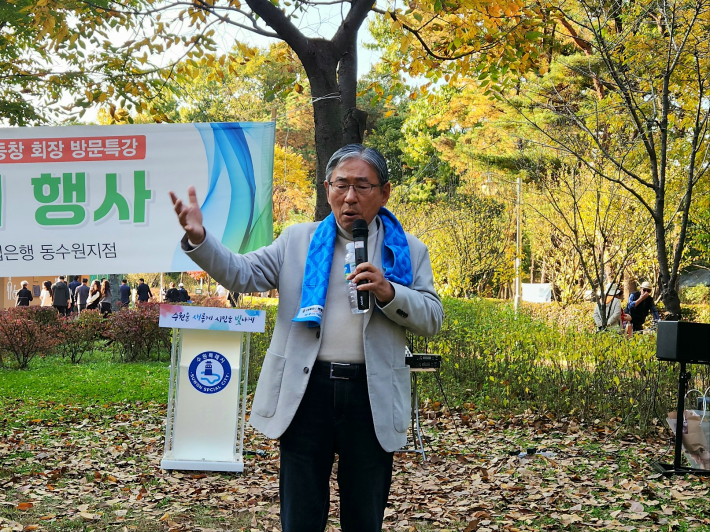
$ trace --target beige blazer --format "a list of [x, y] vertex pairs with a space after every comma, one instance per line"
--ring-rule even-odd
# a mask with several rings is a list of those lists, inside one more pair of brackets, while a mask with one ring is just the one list
[[[250, 424], [269, 438], [279, 438], [290, 424], [303, 397], [320, 345], [320, 328], [308, 328], [307, 323], [291, 321], [300, 308], [301, 290], [308, 248], [318, 223], [306, 223], [288, 227], [271, 245], [243, 255], [233, 254], [208, 232], [204, 243], [190, 251], [185, 236], [181, 245], [191, 259], [229, 290], [244, 293], [269, 290], [275, 288], [279, 289], [279, 308], [270, 347], [265, 355], [250, 415]], [[389, 452], [404, 447], [411, 413], [409, 368], [405, 364], [405, 331], [424, 336], [434, 335], [441, 329], [444, 314], [442, 304], [434, 288], [430, 259], [426, 246], [414, 236], [407, 234], [413, 269], [413, 281], [410, 288], [393, 283], [396, 297], [381, 309], [371, 301], [371, 311], [364, 315], [363, 332], [369, 396], [376, 434], [383, 449]], [[381, 269], [381, 253], [384, 231], [379, 231], [372, 263]], [[323, 322], [328, 318], [325, 308]]]

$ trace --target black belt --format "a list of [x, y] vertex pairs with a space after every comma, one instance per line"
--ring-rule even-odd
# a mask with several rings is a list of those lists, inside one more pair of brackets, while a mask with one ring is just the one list
[[327, 376], [332, 379], [356, 380], [365, 379], [367, 375], [365, 364], [330, 363], [323, 361], [316, 361], [313, 367], [312, 371], [314, 375], [320, 375]]

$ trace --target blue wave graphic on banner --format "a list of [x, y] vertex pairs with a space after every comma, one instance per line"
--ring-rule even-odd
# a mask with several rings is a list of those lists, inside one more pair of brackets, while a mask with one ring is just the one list
[[[273, 236], [272, 205], [272, 189], [274, 126], [270, 123], [194, 123], [204, 143], [208, 166], [208, 187], [205, 199], [201, 206], [204, 226], [234, 253], [245, 253], [271, 243]], [[196, 269], [195, 265], [182, 251], [178, 245], [173, 260], [173, 271]]]

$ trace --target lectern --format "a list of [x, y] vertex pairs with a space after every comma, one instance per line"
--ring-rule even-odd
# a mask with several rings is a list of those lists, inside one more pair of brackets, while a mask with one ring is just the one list
[[161, 468], [168, 470], [244, 471], [243, 449], [250, 341], [252, 332], [263, 332], [265, 327], [265, 311], [172, 305], [163, 304], [160, 309], [160, 326], [172, 328], [173, 334], [164, 457], [161, 461]]

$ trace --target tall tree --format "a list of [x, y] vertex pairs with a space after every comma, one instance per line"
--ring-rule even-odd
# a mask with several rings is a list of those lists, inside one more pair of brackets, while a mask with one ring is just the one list
[[[562, 5], [556, 8], [556, 16], [564, 35], [582, 49], [578, 59], [564, 62], [569, 76], [588, 79], [590, 89], [583, 98], [570, 99], [563, 86], [552, 86], [541, 92], [535, 80], [531, 80], [517, 93], [499, 92], [537, 132], [542, 143], [574, 157], [592, 173], [620, 186], [636, 200], [632, 209], [646, 212], [654, 228], [662, 299], [672, 319], [681, 317], [678, 284], [695, 185], [707, 174], [710, 163], [710, 142], [708, 94], [710, 87], [710, 44], [707, 37], [710, 20], [710, 0], [648, 0], [630, 3], [578, 0], [574, 7]], [[549, 127], [553, 122], [565, 124], [565, 128]]]
[[[357, 37], [359, 29], [373, 6], [373, 0], [338, 0], [331, 2], [316, 0], [295, 1], [245, 0], [245, 4], [237, 0], [194, 0], [190, 2], [141, 0], [138, 9], [119, 1], [108, 1], [110, 8], [145, 24], [150, 21], [153, 35], [147, 38], [165, 40], [190, 37], [192, 41], [213, 44], [215, 25], [225, 24], [263, 36], [285, 41], [297, 56], [306, 72], [311, 90], [315, 131], [317, 192], [316, 219], [323, 219], [330, 212], [323, 185], [326, 164], [332, 154], [345, 143], [362, 142], [367, 113], [357, 108]], [[343, 14], [330, 39], [318, 34], [308, 34], [299, 28], [298, 19], [301, 14], [333, 5], [339, 6]], [[197, 67], [197, 55], [193, 54], [188, 59]], [[168, 78], [176, 72], [172, 69], [163, 71]], [[124, 52], [133, 53], [129, 46]]]
[[[150, 28], [150, 34], [126, 42], [118, 52], [118, 57], [134, 56], [136, 46], [148, 43], [179, 43], [197, 46], [206, 51], [214, 49], [216, 26], [224, 25], [285, 41], [295, 53], [305, 70], [311, 90], [315, 130], [317, 198], [315, 212], [316, 219], [321, 219], [330, 212], [323, 185], [326, 164], [333, 152], [346, 143], [362, 142], [368, 114], [357, 106], [357, 35], [362, 24], [371, 11], [386, 13], [375, 7], [373, 0], [243, 0], [193, 0], [186, 2], [179, 0], [100, 0], [101, 4], [111, 11], [133, 19], [133, 27], [142, 30]], [[426, 50], [444, 53], [439, 42], [442, 37], [454, 36], [458, 43], [467, 47], [465, 52], [452, 55], [445, 54], [436, 61], [461, 58], [461, 65], [485, 64], [494, 66], [502, 57], [513, 59], [510, 53], [518, 42], [530, 51], [519, 58], [518, 64], [526, 65], [536, 48], [531, 44], [536, 35], [531, 30], [537, 24], [520, 1], [487, 0], [483, 2], [450, 7], [437, 0], [421, 4], [437, 18], [420, 27], [410, 24], [408, 11], [395, 10], [387, 14], [403, 50], [418, 43]], [[422, 59], [407, 67], [411, 73], [427, 71], [428, 62]], [[169, 79], [176, 71], [173, 65], [163, 66], [162, 73]], [[196, 64], [201, 50], [188, 53], [188, 60]], [[313, 21], [328, 18], [326, 23], [312, 31]], [[325, 28], [331, 28], [330, 37], [318, 32]], [[214, 55], [202, 55], [210, 61], [215, 61]], [[99, 0], [83, 0], [94, 6]], [[423, 20], [419, 14], [413, 14], [413, 20]], [[146, 94], [144, 99], [151, 100], [152, 94]], [[429, 38], [434, 44], [425, 44]]]
[[[531, 140], [548, 153], [570, 155], [591, 172], [621, 187], [636, 200], [633, 208], [646, 213], [654, 231], [662, 301], [671, 317], [680, 317], [678, 287], [695, 187], [710, 168], [710, 143], [708, 93], [710, 79], [710, 45], [707, 36], [710, 25], [710, 0], [645, 0], [633, 2], [608, 2], [600, 0], [577, 0], [573, 2], [558, 2], [529, 10], [538, 27], [525, 35], [538, 45], [537, 54], [515, 45], [504, 51], [496, 65], [468, 66], [465, 59], [476, 50], [467, 41], [469, 34], [458, 35], [454, 18], [441, 19], [441, 10], [423, 19], [418, 27], [425, 32], [437, 32], [440, 52], [422, 45], [401, 55], [400, 62], [418, 60], [435, 69], [426, 75], [435, 78], [445, 72], [452, 80], [456, 75], [474, 72], [488, 94], [496, 94], [519, 112], [521, 147]], [[403, 17], [422, 17], [428, 11], [418, 6]], [[554, 79], [545, 75], [550, 67], [565, 75]], [[513, 22], [524, 8], [512, 9]], [[429, 53], [430, 66], [423, 59]], [[443, 61], [457, 59], [448, 65]]]

